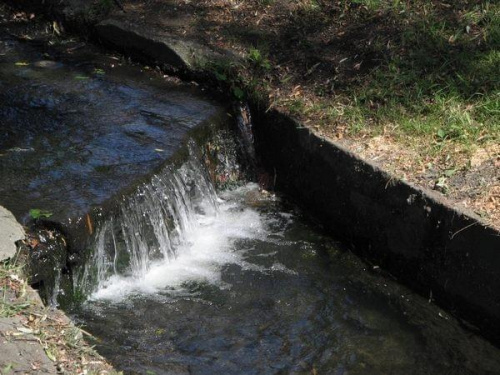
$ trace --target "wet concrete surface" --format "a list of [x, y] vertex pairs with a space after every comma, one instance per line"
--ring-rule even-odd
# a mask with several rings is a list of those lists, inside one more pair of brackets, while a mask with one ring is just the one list
[[174, 154], [190, 130], [206, 122], [225, 121], [226, 108], [209, 99], [194, 87], [166, 81], [161, 74], [125, 63], [116, 56], [104, 54], [77, 41], [60, 39], [42, 45], [35, 40], [25, 41], [0, 30], [0, 173], [2, 180], [0, 187], [0, 203], [12, 211], [21, 222], [28, 221], [30, 209], [38, 209], [53, 221], [63, 223], [78, 219], [92, 208], [100, 205], [150, 174]]

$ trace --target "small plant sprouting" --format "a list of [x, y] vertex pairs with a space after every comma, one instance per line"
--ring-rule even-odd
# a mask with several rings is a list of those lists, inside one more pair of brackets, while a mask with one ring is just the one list
[[233, 90], [233, 95], [239, 100], [243, 100], [243, 99], [245, 95], [244, 91], [240, 88], [236, 86], [234, 86], [232, 92]]
[[252, 48], [249, 51], [248, 55], [248, 59], [256, 68], [268, 71], [271, 69], [271, 64], [269, 60], [265, 57], [262, 54], [258, 49]]
[[39, 209], [30, 209], [29, 212], [29, 214], [31, 218], [36, 220], [42, 218], [48, 218], [52, 216], [53, 214], [51, 212]]

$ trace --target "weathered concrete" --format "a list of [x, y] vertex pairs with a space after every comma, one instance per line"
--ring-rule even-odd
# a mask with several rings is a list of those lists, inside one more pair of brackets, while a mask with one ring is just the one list
[[23, 227], [19, 224], [12, 213], [4, 207], [0, 206], [0, 261], [14, 256], [16, 252], [16, 242], [20, 240], [24, 239], [25, 235]]
[[[28, 331], [21, 331], [26, 328], [22, 325], [24, 317], [18, 315], [10, 317], [0, 317], [0, 373], [25, 374], [57, 374], [55, 365], [47, 356], [38, 338]], [[16, 220], [13, 214], [5, 208], [0, 205], [0, 261], [14, 257], [17, 251], [16, 242], [25, 238], [25, 233], [23, 228]], [[41, 306], [41, 301], [37, 293], [29, 287], [27, 300]], [[2, 298], [4, 298], [7, 292], [3, 291]]]
[[73, 374], [91, 373], [96, 374], [115, 374], [110, 365], [83, 341], [83, 334], [62, 311], [44, 306], [37, 291], [27, 285], [23, 285], [23, 292], [7, 289], [3, 292], [7, 294], [3, 298], [14, 305], [22, 305], [14, 316], [0, 317], [0, 374], [44, 374], [56, 374], [60, 373]]
[[137, 25], [126, 20], [106, 19], [95, 26], [95, 30], [102, 41], [133, 53], [137, 55], [144, 55], [151, 62], [157, 62], [170, 71], [187, 71], [194, 68], [197, 65], [203, 65], [204, 62], [220, 58], [219, 54], [193, 40], [183, 39], [162, 30], [148, 29]]
[[[190, 86], [165, 82], [161, 76], [127, 64], [121, 64], [88, 48], [79, 47], [73, 52], [59, 51], [57, 57], [42, 53], [40, 48], [16, 41], [5, 33], [0, 33], [0, 115], [4, 132], [0, 135], [1, 167], [0, 203], [9, 209], [22, 223], [30, 220], [30, 209], [38, 209], [42, 218], [67, 226], [84, 221], [85, 215], [153, 173], [175, 154], [191, 130], [208, 123], [219, 123], [228, 120], [226, 107], [203, 95], [201, 91]], [[16, 66], [15, 61], [35, 62], [24, 66]]]
[[[57, 372], [54, 363], [50, 361], [39, 342], [37, 337], [32, 334], [23, 334], [18, 331], [18, 328], [24, 328], [21, 321], [21, 317], [16, 316], [14, 317], [0, 319], [0, 334], [4, 334], [0, 338], [1, 342], [0, 369], [11, 370], [5, 373], [22, 374], [56, 374]], [[13, 336], [17, 334], [21, 336]]]
[[[22, 315], [5, 318], [0, 318], [0, 374], [57, 374], [56, 364], [49, 359], [39, 339], [32, 330], [26, 327], [26, 317]], [[30, 295], [39, 300], [35, 292], [32, 289]], [[41, 301], [37, 303], [41, 304]]]
[[471, 213], [460, 212], [431, 192], [425, 191], [395, 178], [336, 144], [316, 135], [296, 121], [276, 111], [264, 112], [254, 108], [255, 134], [257, 152], [262, 162], [274, 176], [277, 189], [291, 195], [299, 204], [319, 218], [326, 229], [349, 244], [358, 254], [389, 271], [400, 280], [481, 328], [484, 335], [500, 342], [500, 246], [500, 233], [482, 222]]

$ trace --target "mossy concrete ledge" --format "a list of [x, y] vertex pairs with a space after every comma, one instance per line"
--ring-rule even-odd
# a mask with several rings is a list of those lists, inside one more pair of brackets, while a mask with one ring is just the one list
[[360, 255], [391, 273], [401, 281], [478, 327], [485, 336], [499, 344], [500, 337], [500, 232], [488, 226], [472, 213], [461, 212], [430, 191], [426, 191], [393, 177], [376, 166], [361, 159], [341, 146], [317, 135], [293, 119], [276, 111], [265, 112], [254, 107], [253, 114], [257, 153], [268, 171], [273, 173], [277, 189], [290, 195], [309, 212], [319, 219], [326, 229], [349, 244]]

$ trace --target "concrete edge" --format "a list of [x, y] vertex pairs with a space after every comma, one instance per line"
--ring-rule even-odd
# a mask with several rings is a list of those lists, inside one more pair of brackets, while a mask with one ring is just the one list
[[266, 168], [275, 174], [276, 188], [287, 193], [322, 222], [326, 230], [350, 245], [357, 254], [388, 271], [402, 282], [453, 313], [478, 327], [484, 336], [500, 344], [500, 271], [500, 232], [481, 221], [475, 216], [455, 208], [435, 194], [395, 178], [375, 165], [367, 162], [335, 143], [318, 136], [295, 120], [277, 111], [264, 112], [254, 108], [254, 121], [257, 152]]
[[188, 72], [207, 62], [220, 60], [226, 58], [237, 59], [238, 57], [230, 52], [216, 51], [189, 38], [184, 38], [164, 32], [162, 33], [154, 33], [125, 20], [117, 20], [110, 18], [97, 23], [94, 27], [95, 32], [101, 41], [138, 56], [142, 56], [159, 63], [170, 71], [174, 72]]

